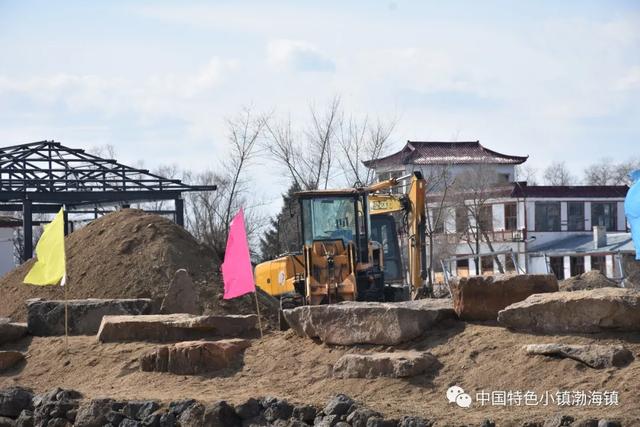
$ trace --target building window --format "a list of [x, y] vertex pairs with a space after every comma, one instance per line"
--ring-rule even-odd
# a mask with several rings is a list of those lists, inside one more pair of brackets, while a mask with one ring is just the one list
[[482, 206], [481, 205], [479, 214], [480, 226], [482, 231], [493, 231], [493, 220], [492, 205]]
[[604, 275], [606, 275], [606, 257], [604, 256], [591, 256], [591, 270], [595, 270], [598, 271]]
[[514, 262], [514, 257], [518, 256], [515, 254], [506, 254], [505, 259], [505, 272], [515, 272], [516, 270], [516, 266]]
[[550, 257], [549, 260], [551, 271], [557, 278], [559, 280], [563, 280], [564, 278], [564, 261], [563, 257]]
[[592, 226], [605, 226], [607, 231], [616, 231], [616, 218], [617, 214], [616, 203], [597, 203], [593, 202], [591, 206], [591, 216]]
[[489, 256], [486, 256], [481, 258], [481, 264], [482, 274], [493, 274], [494, 270], [494, 268], [493, 257]]
[[572, 277], [575, 276], [582, 274], [585, 272], [584, 260], [584, 256], [573, 256], [571, 257], [570, 258], [570, 273]]
[[561, 223], [561, 215], [560, 202], [535, 202], [535, 231], [561, 231], [560, 221]]
[[567, 202], [568, 224], [568, 231], [585, 231], [585, 218], [584, 220], [585, 207], [584, 202]]
[[461, 277], [468, 277], [469, 275], [469, 260], [467, 259], [458, 259], [457, 262], [457, 275]]
[[498, 173], [498, 183], [509, 183], [510, 181], [510, 174], [508, 173]]
[[456, 224], [456, 232], [460, 233], [464, 233], [468, 231], [469, 223], [468, 216], [468, 212], [466, 207], [458, 207], [455, 212], [456, 216], [455, 220]]
[[505, 229], [505, 230], [509, 231], [513, 231], [517, 230], [517, 203], [508, 203], [504, 205]]

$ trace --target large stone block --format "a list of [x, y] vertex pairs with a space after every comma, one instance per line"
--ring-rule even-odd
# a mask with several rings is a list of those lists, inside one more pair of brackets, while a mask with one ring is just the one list
[[197, 316], [186, 314], [168, 314], [164, 315], [112, 316], [104, 316], [98, 332], [98, 341], [105, 342], [152, 341], [157, 342], [185, 341], [211, 338], [216, 337], [235, 337], [252, 336], [256, 331], [257, 315], [217, 315]]
[[60, 300], [27, 300], [27, 308], [28, 314], [27, 323], [29, 333], [36, 336], [56, 336], [65, 334], [65, 303], [68, 310], [68, 331], [70, 335], [92, 335], [97, 333], [103, 317], [109, 315], [132, 315], [149, 314], [151, 310], [151, 299], [88, 299], [64, 301]]
[[0, 344], [15, 341], [23, 337], [27, 334], [27, 323], [11, 323], [9, 319], [5, 318], [0, 318]]
[[525, 346], [526, 353], [530, 355], [540, 355], [551, 356], [555, 358], [570, 358], [581, 362], [592, 368], [599, 369], [614, 367], [622, 367], [626, 366], [634, 360], [633, 353], [622, 345], [575, 345], [552, 343], [550, 344], [533, 344]]
[[312, 306], [304, 306], [289, 310], [284, 310], [284, 316], [291, 328], [300, 336], [306, 336], [312, 338], [318, 338], [325, 343], [342, 345], [367, 344], [394, 345], [417, 338], [441, 320], [456, 317], [449, 300], [435, 300], [425, 299], [415, 301], [395, 303], [357, 302], [347, 302], [336, 304]]
[[175, 313], [202, 314], [198, 304], [198, 293], [188, 272], [184, 269], [180, 269], [176, 271], [173, 279], [170, 284], [166, 295], [162, 302], [160, 313], [168, 314]]
[[505, 274], [493, 276], [478, 276], [455, 278], [451, 281], [451, 286], [454, 309], [461, 320], [496, 320], [499, 311], [512, 304], [524, 300], [532, 294], [554, 292], [558, 292], [558, 281], [554, 275], [513, 275]]
[[196, 341], [182, 342], [172, 345], [159, 347], [141, 356], [140, 365], [142, 371], [168, 372], [176, 374], [189, 375], [205, 373], [229, 367], [241, 357], [241, 353], [250, 345], [250, 341], [242, 339], [229, 339], [216, 341]]
[[411, 377], [422, 374], [436, 367], [439, 363], [435, 357], [429, 353], [411, 350], [407, 351], [400, 351], [389, 353], [357, 354], [346, 354], [339, 359], [334, 366], [333, 371], [333, 376], [341, 378], [365, 378], [388, 377], [398, 378], [407, 377]]
[[0, 351], [0, 372], [8, 369], [14, 366], [25, 359], [24, 354], [18, 351], [13, 351]]
[[498, 314], [498, 322], [503, 326], [519, 330], [554, 334], [559, 333], [594, 333], [606, 331], [640, 331], [640, 292], [636, 290], [616, 288], [603, 288], [599, 289], [570, 292], [562, 292], [532, 295], [525, 300], [507, 307]]

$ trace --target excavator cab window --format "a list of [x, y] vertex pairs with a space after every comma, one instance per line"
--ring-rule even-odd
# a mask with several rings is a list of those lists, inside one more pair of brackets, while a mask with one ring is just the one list
[[361, 250], [367, 250], [369, 229], [368, 216], [362, 195], [346, 195], [344, 196], [318, 196], [301, 198], [302, 214], [301, 218], [304, 244], [309, 245], [315, 241], [328, 240], [342, 240], [346, 247], [352, 241], [356, 246], [358, 255], [362, 257]]

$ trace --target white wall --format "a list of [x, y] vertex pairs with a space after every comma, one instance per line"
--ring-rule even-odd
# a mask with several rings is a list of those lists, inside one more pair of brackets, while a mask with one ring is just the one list
[[8, 272], [14, 269], [16, 265], [14, 258], [13, 235], [13, 228], [0, 228], [0, 275], [3, 275]]

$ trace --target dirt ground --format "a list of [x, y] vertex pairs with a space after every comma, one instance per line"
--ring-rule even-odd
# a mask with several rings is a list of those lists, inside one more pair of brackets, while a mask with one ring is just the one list
[[[438, 425], [458, 425], [492, 419], [500, 426], [521, 426], [525, 421], [540, 420], [559, 413], [580, 418], [613, 418], [623, 421], [625, 426], [640, 425], [640, 333], [579, 336], [539, 336], [512, 332], [491, 324], [469, 324], [451, 321], [428, 333], [424, 339], [400, 347], [431, 351], [442, 365], [437, 370], [426, 375], [409, 379], [336, 379], [331, 376], [331, 365], [346, 352], [391, 351], [391, 348], [367, 346], [351, 347], [333, 347], [295, 336], [291, 331], [271, 333], [253, 343], [236, 367], [207, 376], [186, 376], [140, 372], [138, 362], [139, 355], [154, 345], [146, 343], [100, 344], [92, 337], [69, 337], [70, 354], [65, 357], [64, 338], [28, 338], [3, 348], [20, 348], [28, 352], [26, 363], [0, 375], [0, 388], [19, 383], [41, 392], [57, 386], [77, 389], [89, 397], [141, 398], [168, 401], [187, 397], [207, 401], [222, 399], [238, 404], [248, 398], [269, 395], [285, 398], [296, 403], [310, 403], [321, 406], [335, 393], [345, 393], [390, 417], [413, 414], [436, 420]], [[636, 360], [627, 367], [595, 370], [572, 360], [526, 355], [522, 349], [524, 344], [558, 342], [580, 344], [596, 342], [624, 344], [634, 353]], [[568, 391], [617, 391], [620, 405], [605, 407], [559, 407], [554, 402], [546, 406], [478, 406], [475, 394], [484, 391], [534, 391], [539, 395], [547, 392]], [[457, 384], [474, 398], [473, 407], [465, 409], [449, 404], [445, 398], [446, 389]]]

